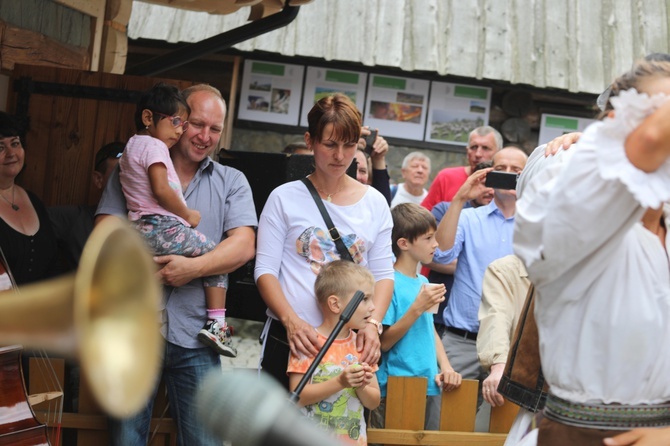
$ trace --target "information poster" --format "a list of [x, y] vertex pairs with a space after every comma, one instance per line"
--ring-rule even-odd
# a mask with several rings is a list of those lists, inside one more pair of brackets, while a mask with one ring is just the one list
[[582, 132], [587, 126], [596, 121], [593, 119], [581, 118], [548, 114], [542, 114], [540, 130], [539, 134], [538, 145], [546, 144], [555, 138], [567, 133], [576, 132]]
[[380, 136], [419, 140], [423, 140], [426, 118], [427, 102], [430, 82], [426, 80], [421, 80], [409, 78], [394, 77], [376, 74], [370, 74], [368, 84], [368, 97], [365, 110], [364, 123], [372, 128], [378, 128]]
[[239, 119], [297, 126], [299, 121], [300, 108], [304, 66], [279, 63], [245, 60], [242, 81], [240, 104], [238, 115]]
[[428, 114], [428, 123], [426, 127], [425, 140], [430, 142], [460, 145], [467, 146], [470, 132], [476, 128], [488, 124], [490, 108], [491, 92], [490, 88], [439, 82], [433, 82], [431, 86], [430, 107]]
[[303, 100], [302, 115], [300, 119], [300, 125], [308, 127], [307, 115], [314, 104], [323, 97], [337, 93], [347, 95], [355, 104], [362, 111], [365, 104], [365, 91], [367, 79], [367, 73], [363, 73], [336, 69], [317, 67], [308, 67], [306, 72], [305, 87], [303, 95]]

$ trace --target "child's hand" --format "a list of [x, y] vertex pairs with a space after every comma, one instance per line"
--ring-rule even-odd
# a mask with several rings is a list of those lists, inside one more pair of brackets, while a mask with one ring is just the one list
[[423, 284], [420, 291], [415, 300], [414, 305], [416, 305], [418, 310], [422, 313], [429, 310], [436, 305], [445, 300], [446, 287], [442, 284], [434, 284], [431, 283], [427, 284]]
[[435, 381], [440, 388], [444, 391], [450, 391], [460, 387], [462, 380], [461, 375], [452, 369], [443, 371], [435, 376]]
[[366, 364], [360, 364], [356, 363], [348, 366], [342, 371], [338, 377], [342, 386], [345, 388], [357, 388], [368, 383], [365, 382], [367, 371], [372, 369]]
[[192, 228], [194, 228], [199, 224], [201, 219], [201, 215], [199, 211], [190, 209], [189, 210], [186, 220]]
[[363, 368], [365, 373], [364, 376], [363, 380], [363, 384], [358, 387], [362, 388], [368, 385], [372, 380], [374, 375], [373, 368], [369, 365], [366, 363], [362, 363], [360, 364]]

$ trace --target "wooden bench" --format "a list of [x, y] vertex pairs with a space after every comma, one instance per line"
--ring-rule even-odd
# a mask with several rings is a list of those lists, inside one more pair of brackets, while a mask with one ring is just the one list
[[406, 377], [389, 377], [387, 391], [385, 429], [367, 429], [368, 444], [403, 445], [495, 446], [502, 446], [519, 409], [517, 405], [507, 401], [503, 406], [492, 408], [488, 433], [474, 432], [477, 401], [478, 380], [464, 380], [460, 388], [451, 392], [444, 392], [442, 396], [440, 424], [440, 431], [423, 431], [425, 419], [425, 401], [427, 382], [426, 378]]

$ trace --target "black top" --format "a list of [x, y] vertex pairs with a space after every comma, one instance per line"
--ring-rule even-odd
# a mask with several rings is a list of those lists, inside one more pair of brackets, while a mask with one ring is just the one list
[[379, 191], [386, 199], [390, 207], [390, 205], [392, 200], [390, 188], [390, 177], [388, 173], [387, 169], [372, 169], [372, 187]]
[[49, 207], [47, 210], [58, 245], [60, 254], [64, 259], [67, 264], [66, 266], [68, 271], [77, 269], [82, 252], [88, 238], [93, 229], [96, 207], [83, 205], [75, 206], [71, 205], [69, 206], [59, 206]]
[[0, 245], [17, 285], [25, 284], [49, 278], [56, 274], [57, 244], [45, 206], [33, 193], [27, 191], [31, 202], [36, 211], [39, 221], [39, 228], [36, 234], [28, 236], [16, 231], [0, 218]]

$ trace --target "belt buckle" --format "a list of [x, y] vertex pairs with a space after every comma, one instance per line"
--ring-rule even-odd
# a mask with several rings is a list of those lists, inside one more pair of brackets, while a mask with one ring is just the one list
[[[332, 240], [335, 241], [339, 240], [341, 238], [339, 232], [336, 227], [334, 227], [329, 229], [328, 230], [329, 234]], [[336, 237], [333, 236], [333, 232], [331, 231], [335, 231]]]

